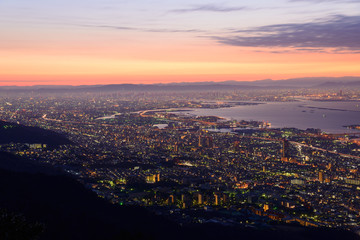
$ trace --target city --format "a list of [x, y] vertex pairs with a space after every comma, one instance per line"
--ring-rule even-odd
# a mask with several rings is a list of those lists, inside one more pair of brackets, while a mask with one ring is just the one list
[[360, 0], [282, 0], [236, 1], [184, 0], [180, 1], [146, 0], [129, 1], [97, 0], [27, 1], [0, 1], [0, 170], [0, 240], [200, 240], [238, 239], [297, 240], [360, 240]]
[[[335, 134], [324, 133], [320, 129], [272, 128], [270, 122], [230, 120], [215, 116], [197, 116], [191, 114], [191, 109], [199, 108], [214, 109], [257, 105], [260, 97], [265, 96], [262, 92], [248, 96], [233, 91], [231, 100], [221, 99], [225, 92], [204, 92], [192, 100], [182, 100], [192, 93], [168, 93], [118, 92], [98, 95], [93, 94], [45, 97], [33, 96], [3, 96], [0, 100], [0, 116], [3, 134], [21, 124], [58, 132], [70, 139], [69, 143], [47, 144], [43, 142], [31, 143], [14, 143], [0, 144], [0, 151], [10, 152], [36, 162], [62, 170], [111, 203], [123, 206], [142, 206], [181, 225], [215, 223], [227, 226], [250, 226], [258, 228], [271, 228], [279, 224], [288, 224], [296, 226], [336, 228], [357, 231], [360, 220], [360, 180], [359, 176], [360, 158], [359, 133]], [[266, 98], [277, 99], [281, 102], [296, 101], [293, 93], [272, 90]], [[302, 97], [325, 98], [323, 93], [312, 91], [303, 93]], [[325, 99], [341, 101], [337, 92], [326, 95]], [[353, 102], [359, 98], [352, 93]], [[346, 102], [350, 97], [340, 96]]]

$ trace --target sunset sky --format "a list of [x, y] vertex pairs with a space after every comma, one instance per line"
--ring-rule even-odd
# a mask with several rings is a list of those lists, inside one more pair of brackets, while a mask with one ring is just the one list
[[360, 76], [360, 0], [258, 0], [254, 1], [160, 0], [6, 0], [0, 2], [0, 85], [43, 85], [64, 84], [68, 85], [130, 83], [161, 83], [193, 81], [209, 81], [279, 79], [299, 77], [319, 77]]

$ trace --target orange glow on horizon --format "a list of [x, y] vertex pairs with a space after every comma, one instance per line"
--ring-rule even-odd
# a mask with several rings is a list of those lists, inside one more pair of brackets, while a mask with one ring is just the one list
[[282, 49], [283, 53], [277, 53], [269, 52], [269, 49], [251, 48], [242, 48], [209, 43], [205, 41], [203, 45], [196, 43], [185, 45], [177, 44], [160, 46], [156, 44], [152, 47], [142, 45], [119, 49], [115, 48], [111, 53], [111, 47], [105, 47], [102, 52], [90, 51], [86, 53], [81, 50], [73, 51], [63, 48], [50, 51], [41, 51], [37, 52], [33, 50], [13, 51], [7, 51], [1, 50], [0, 69], [0, 86], [13, 85], [25, 86], [34, 85], [84, 85], [129, 83], [144, 84], [180, 82], [225, 81], [229, 80], [248, 81], [267, 79], [281, 80], [282, 79], [308, 77], [327, 77], [360, 76], [360, 54], [341, 54], [301, 52], [293, 52]]
[[282, 74], [274, 75], [263, 75], [260, 74], [256, 75], [181, 75], [183, 76], [175, 75], [143, 76], [139, 75], [123, 76], [99, 75], [88, 75], [90, 76], [82, 75], [65, 75], [63, 76], [59, 75], [53, 76], [49, 75], [29, 76], [0, 76], [1, 79], [7, 79], [5, 80], [0, 80], [0, 86], [23, 86], [46, 85], [70, 85], [74, 86], [85, 85], [123, 84], [156, 84], [163, 83], [161, 84], [180, 82], [217, 82], [234, 80], [237, 81], [252, 81], [268, 79], [277, 80], [283, 80], [291, 78], [321, 77], [343, 77], [348, 75], [339, 74], [333, 75], [318, 74], [316, 75], [280, 75]]

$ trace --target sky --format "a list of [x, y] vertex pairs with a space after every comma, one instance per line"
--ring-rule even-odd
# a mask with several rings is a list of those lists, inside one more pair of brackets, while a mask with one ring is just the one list
[[0, 0], [0, 85], [77, 85], [139, 83], [161, 83], [199, 81], [224, 81], [228, 80], [247, 81], [266, 79], [282, 80], [290, 78], [360, 76], [360, 0], [258, 0], [254, 1], [164, 0], [11, 0]]

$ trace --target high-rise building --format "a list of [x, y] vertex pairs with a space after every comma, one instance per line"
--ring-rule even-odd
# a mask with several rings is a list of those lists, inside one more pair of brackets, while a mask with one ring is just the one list
[[198, 201], [197, 201], [199, 205], [203, 204], [203, 197], [201, 193], [198, 193], [197, 198], [198, 196]]
[[319, 171], [319, 173], [318, 178], [319, 182], [323, 183], [324, 181], [324, 172], [323, 171]]
[[202, 137], [203, 136], [199, 135], [198, 140], [198, 147], [202, 147]]
[[160, 175], [159, 173], [157, 174], [153, 174], [146, 176], [146, 182], [149, 183], [156, 183], [160, 181]]
[[174, 200], [174, 195], [170, 195], [169, 197], [169, 201], [172, 205], [174, 203], [175, 199]]
[[332, 169], [332, 163], [329, 163], [327, 167], [329, 171], [330, 170]]
[[219, 205], [219, 198], [218, 194], [214, 194], [214, 205]]
[[184, 202], [185, 202], [186, 198], [185, 194], [182, 194], [181, 197], [181, 201]]
[[284, 138], [282, 142], [283, 144], [282, 149], [281, 154], [282, 152], [281, 159], [282, 161], [287, 162], [289, 159], [288, 148], [288, 144], [289, 144], [287, 140], [285, 139]]
[[148, 183], [152, 183], [150, 184], [156, 183], [156, 175], [153, 174], [151, 175], [146, 176], [146, 182]]
[[224, 192], [222, 199], [223, 203], [226, 203], [228, 201], [228, 197]]

